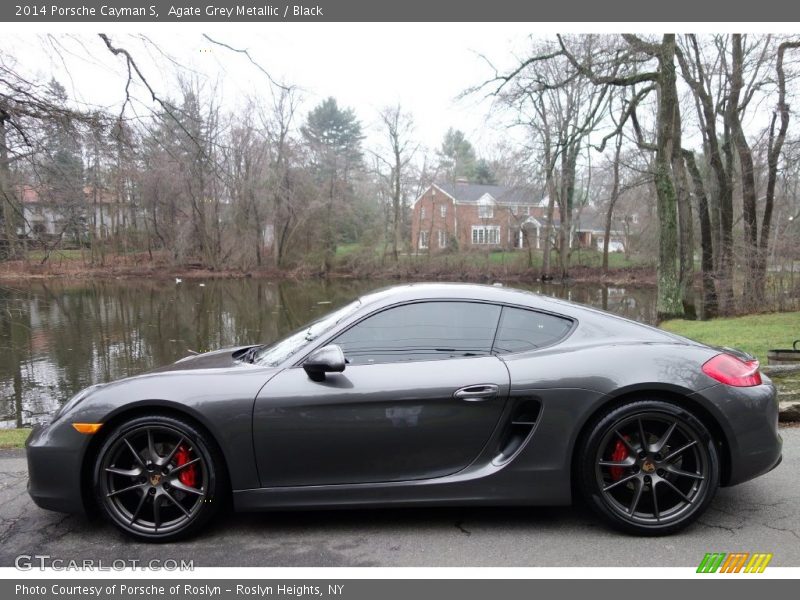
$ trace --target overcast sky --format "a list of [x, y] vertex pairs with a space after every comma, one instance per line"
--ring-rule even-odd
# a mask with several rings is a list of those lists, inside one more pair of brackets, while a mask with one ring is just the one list
[[[109, 25], [105, 27], [115, 44], [130, 51], [159, 95], [177, 97], [177, 73], [195, 75], [210, 91], [215, 85], [225, 107], [232, 109], [242, 105], [246, 97], [269, 99], [269, 85], [265, 76], [245, 56], [213, 44], [203, 38], [204, 31], [218, 41], [250, 52], [251, 56], [275, 78], [302, 89], [303, 99], [298, 126], [310, 109], [330, 95], [343, 106], [354, 108], [363, 125], [369, 146], [374, 146], [378, 137], [377, 113], [382, 107], [399, 103], [415, 117], [417, 140], [432, 151], [438, 148], [448, 127], [460, 128], [484, 156], [498, 143], [522, 140], [522, 131], [505, 129], [502, 117], [480, 93], [458, 99], [464, 91], [494, 75], [484, 56], [503, 71], [529, 52], [532, 36], [540, 37], [558, 31], [613, 31], [613, 24], [565, 25], [489, 23], [391, 23], [385, 24], [291, 23], [234, 25], [190, 24]], [[0, 51], [16, 60], [21, 71], [43, 80], [55, 75], [77, 102], [118, 112], [124, 98], [126, 75], [124, 60], [111, 54], [89, 24], [61, 26], [61, 33], [44, 34], [42, 25], [29, 24], [12, 27], [0, 24]], [[768, 100], [751, 111], [745, 130], [754, 135], [766, 126], [772, 104]], [[137, 83], [132, 90], [135, 112], [144, 116], [156, 107], [143, 86]], [[685, 143], [699, 148], [700, 141], [691, 111], [684, 116]], [[702, 30], [736, 29], [736, 24], [694, 24], [692, 28]], [[663, 24], [636, 24], [636, 31], [657, 33]], [[782, 29], [778, 24], [749, 25], [738, 29]]]
[[[368, 132], [376, 127], [376, 114], [381, 107], [399, 102], [414, 115], [417, 139], [430, 148], [438, 147], [447, 127], [461, 128], [479, 149], [486, 149], [509, 133], [490, 121], [490, 103], [477, 95], [458, 100], [462, 91], [487, 79], [493, 72], [481, 55], [500, 65], [507, 65], [530, 44], [531, 24], [283, 24], [233, 29], [207, 26], [208, 34], [219, 41], [247, 50], [274, 77], [303, 89], [303, 114], [327, 96], [334, 96], [342, 105], [354, 108]], [[236, 107], [244, 96], [265, 96], [268, 92], [267, 78], [242, 55], [211, 44], [202, 37], [202, 30], [184, 27], [168, 31], [163, 28], [145, 33], [154, 45], [145, 44], [131, 33], [110, 32], [113, 42], [130, 50], [155, 88], [163, 95], [175, 94], [177, 67], [172, 60], [196, 73], [208, 86], [218, 85], [226, 106]], [[51, 73], [65, 85], [70, 95], [84, 104], [105, 106], [116, 112], [123, 101], [126, 74], [123, 60], [113, 57], [95, 34], [54, 34], [14, 33], [3, 36], [0, 48], [15, 57], [21, 70], [47, 79]], [[137, 113], [144, 114], [154, 107], [142, 85], [135, 88]]]

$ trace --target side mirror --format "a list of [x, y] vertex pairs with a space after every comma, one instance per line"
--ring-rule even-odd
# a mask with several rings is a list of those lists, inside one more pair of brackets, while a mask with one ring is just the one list
[[317, 382], [325, 380], [325, 374], [331, 372], [344, 372], [346, 361], [342, 350], [338, 345], [332, 344], [318, 349], [311, 354], [303, 363], [303, 367], [310, 379]]

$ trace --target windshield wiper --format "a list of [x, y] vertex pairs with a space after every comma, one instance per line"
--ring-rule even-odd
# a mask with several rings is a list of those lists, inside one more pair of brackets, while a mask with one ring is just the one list
[[254, 363], [256, 353], [265, 346], [262, 343], [261, 345], [257, 345], [247, 349], [240, 357], [243, 362]]

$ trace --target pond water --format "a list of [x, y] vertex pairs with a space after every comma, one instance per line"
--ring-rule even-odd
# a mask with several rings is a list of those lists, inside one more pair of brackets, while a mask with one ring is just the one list
[[[372, 290], [397, 282], [343, 280], [294, 282], [251, 279], [183, 280], [135, 280], [60, 281], [0, 284], [0, 427], [22, 427], [44, 420], [72, 395], [88, 385], [136, 374], [191, 354], [227, 346], [272, 342], [312, 320]], [[655, 287], [627, 288], [582, 284], [570, 285], [514, 284], [518, 287], [602, 308], [650, 324], [656, 319]]]

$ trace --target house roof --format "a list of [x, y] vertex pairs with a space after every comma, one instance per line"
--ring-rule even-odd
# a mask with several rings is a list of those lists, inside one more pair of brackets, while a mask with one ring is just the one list
[[[580, 213], [576, 213], [572, 222], [572, 227], [575, 232], [590, 232], [596, 234], [602, 234], [605, 230], [605, 215], [603, 212], [591, 207], [586, 207]], [[530, 215], [520, 224], [541, 228], [545, 226], [546, 222], [545, 218], [536, 218]], [[615, 217], [612, 222], [611, 234], [620, 235], [624, 229], [622, 223], [623, 219]], [[561, 223], [557, 214], [553, 214], [552, 226], [556, 229], [560, 227]]]
[[[576, 231], [599, 233], [605, 232], [605, 220], [606, 216], [604, 212], [592, 207], [587, 207], [576, 214], [573, 220], [573, 224]], [[614, 217], [612, 221], [611, 233], [618, 234], [623, 230], [622, 219]]]
[[[23, 204], [52, 204], [56, 202], [53, 199], [48, 197], [47, 190], [43, 185], [38, 187], [25, 184], [16, 187], [17, 196]], [[95, 188], [88, 185], [83, 187], [84, 200], [87, 202], [96, 202], [102, 204], [113, 204], [114, 200], [110, 191], [97, 187], [97, 198], [94, 197]]]
[[540, 201], [534, 200], [534, 196], [530, 190], [522, 187], [508, 187], [504, 186], [457, 182], [458, 183], [447, 183], [435, 184], [437, 188], [449, 195], [457, 202], [463, 204], [478, 204], [482, 197], [488, 194], [498, 205], [539, 205]]

